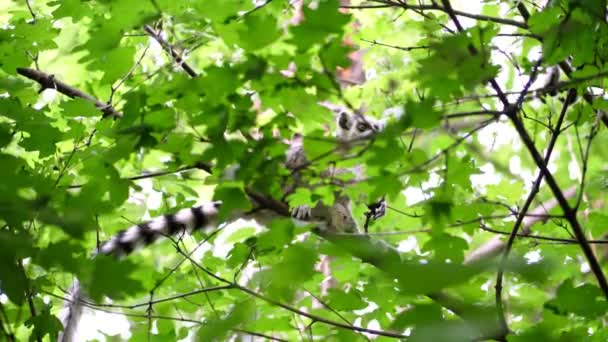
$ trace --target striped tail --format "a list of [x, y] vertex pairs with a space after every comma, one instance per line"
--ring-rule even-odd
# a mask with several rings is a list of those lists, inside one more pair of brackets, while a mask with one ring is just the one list
[[[174, 214], [170, 214], [154, 218], [149, 221], [132, 226], [119, 232], [109, 240], [101, 244], [96, 254], [111, 255], [117, 257], [124, 257], [139, 248], [147, 246], [153, 243], [161, 237], [171, 236], [185, 232], [190, 233], [196, 230], [202, 230], [212, 226], [216, 223], [221, 201], [204, 203], [200, 206], [180, 210]], [[58, 342], [74, 342], [76, 329], [83, 312], [82, 302], [84, 295], [81, 289], [79, 281], [75, 279], [69, 291], [68, 297], [64, 305], [64, 311], [60, 318], [64, 329], [58, 336]]]
[[172, 236], [183, 232], [190, 233], [196, 230], [201, 230], [210, 227], [215, 223], [221, 202], [207, 202], [200, 206], [191, 208], [183, 209], [175, 213], [157, 217], [149, 221], [132, 226], [117, 233], [114, 237], [99, 246], [98, 254], [111, 255], [118, 257], [125, 256], [131, 253], [138, 248], [147, 246], [153, 243], [161, 237]]

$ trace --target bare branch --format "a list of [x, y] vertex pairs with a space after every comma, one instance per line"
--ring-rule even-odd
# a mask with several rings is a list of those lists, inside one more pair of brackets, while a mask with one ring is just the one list
[[[608, 282], [598, 261], [591, 247], [587, 241], [582, 227], [576, 216], [576, 210], [571, 208], [560, 187], [550, 171], [548, 170], [547, 165], [536, 148], [521, 119], [517, 116], [520, 106], [511, 105], [504, 94], [501, 88], [494, 78], [488, 82], [496, 92], [505, 109], [507, 110], [507, 115], [513, 124], [520, 137], [525, 145], [546, 181], [563, 211], [566, 218], [570, 224], [588, 262], [605, 296], [608, 298]], [[461, 33], [463, 29], [451, 7], [449, 0], [441, 0], [453, 22]], [[477, 54], [476, 48], [469, 43], [469, 50], [473, 55]]]
[[[524, 215], [528, 210], [534, 198], [539, 191], [544, 174], [540, 171], [525, 202], [521, 209], [520, 213], [517, 218], [505, 247], [498, 269], [495, 287], [496, 291], [495, 295], [499, 317], [504, 328], [507, 329], [507, 325], [502, 302], [502, 285], [504, 270], [506, 266], [508, 257], [524, 218]], [[570, 99], [575, 96], [575, 90], [569, 92], [568, 98], [563, 105], [563, 107], [548, 145], [544, 160], [545, 165], [549, 163], [551, 155], [555, 146], [557, 139], [560, 134], [562, 125], [569, 105], [571, 103]], [[527, 87], [534, 81], [538, 67], [538, 63], [530, 77]], [[523, 92], [518, 101], [520, 105], [525, 94]]]
[[[199, 169], [211, 174], [211, 166], [207, 164], [203, 163], [199, 163], [193, 166], [186, 166], [170, 171], [160, 171], [156, 172], [146, 173], [140, 175], [123, 178], [122, 179], [131, 181], [164, 176], [166, 175], [178, 173], [195, 169]], [[67, 188], [71, 189], [80, 188], [84, 186], [84, 184], [76, 184], [67, 186]]]
[[[495, 237], [470, 253], [468, 255], [465, 259], [465, 264], [474, 264], [496, 256], [504, 250], [506, 243], [499, 237]], [[521, 235], [528, 235], [531, 227], [536, 223], [544, 220], [543, 214], [546, 214], [558, 205], [556, 198], [552, 198], [537, 206], [529, 212], [527, 217], [522, 221], [522, 230]], [[563, 192], [566, 198], [571, 198], [575, 196], [577, 188], [575, 184]]]
[[[572, 72], [573, 72], [572, 68], [567, 60], [565, 60], [558, 63], [561, 70], [570, 78], [572, 77]], [[517, 5], [517, 8], [523, 18], [527, 22], [530, 17], [530, 13], [527, 9], [524, 3], [520, 1]], [[587, 103], [592, 104], [593, 102], [593, 97], [591, 93], [586, 89], [583, 94], [583, 98]], [[608, 113], [600, 110], [600, 119], [604, 125], [604, 126], [608, 127]]]
[[405, 47], [387, 44], [385, 43], [379, 42], [374, 39], [375, 40], [371, 40], [363, 39], [364, 38], [360, 39], [365, 42], [369, 43], [373, 45], [377, 45], [379, 46], [392, 48], [404, 51], [409, 51], [421, 49], [427, 49], [431, 47], [429, 46], [417, 46]]
[[[400, 1], [378, 0], [372, 0], [372, 1], [380, 4], [376, 5], [344, 5], [340, 8], [353, 9], [366, 9], [389, 8], [391, 7], [402, 8], [406, 10], [418, 10], [416, 11], [433, 10], [440, 11], [448, 13], [448, 9], [445, 5], [442, 7], [437, 4], [423, 5], [412, 5]], [[494, 17], [478, 14], [469, 13], [457, 10], [451, 12], [459, 16], [475, 19], [481, 21], [495, 22], [496, 23], [513, 26], [526, 29], [528, 24], [518, 21], [504, 18]]]
[[174, 60], [184, 71], [193, 78], [198, 77], [198, 73], [188, 64], [186, 63], [180, 55], [174, 48], [170, 43], [169, 43], [162, 37], [160, 32], [156, 32], [150, 25], [144, 25], [144, 31], [159, 43], [162, 47]]
[[25, 0], [27, 7], [32, 17], [33, 21], [33, 23], [36, 23], [37, 19], [36, 15], [32, 8], [29, 0]]
[[[268, 297], [262, 294], [215, 275], [221, 282], [232, 285], [231, 289], [236, 289], [262, 300], [270, 304], [277, 306], [301, 316], [311, 319], [315, 322], [319, 322], [336, 327], [349, 330], [383, 336], [398, 338], [405, 338], [408, 336], [397, 333], [386, 331], [365, 328], [331, 320], [305, 312]], [[204, 272], [207, 273], [211, 272], [180, 250], [177, 252], [190, 259], [191, 263]]]
[[41, 90], [48, 89], [55, 89], [59, 92], [71, 98], [82, 98], [91, 102], [100, 110], [104, 113], [103, 117], [122, 117], [122, 113], [116, 110], [113, 106], [103, 103], [97, 99], [90, 95], [59, 80], [55, 79], [54, 75], [47, 74], [40, 71], [28, 68], [17, 68], [17, 72], [21, 75], [33, 80], [40, 84], [42, 88]]

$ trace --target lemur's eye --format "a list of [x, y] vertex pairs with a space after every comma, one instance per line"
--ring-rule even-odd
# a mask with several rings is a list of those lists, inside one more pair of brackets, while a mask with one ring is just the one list
[[370, 129], [370, 125], [364, 122], [361, 122], [357, 124], [357, 130], [361, 132], [363, 132]]

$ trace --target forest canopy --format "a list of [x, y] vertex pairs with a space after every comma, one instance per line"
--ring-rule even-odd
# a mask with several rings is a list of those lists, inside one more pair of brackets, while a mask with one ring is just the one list
[[[73, 283], [77, 278], [85, 298], [74, 300], [84, 309], [76, 340], [170, 341], [174, 340], [465, 341], [607, 341], [608, 282], [606, 278], [608, 231], [608, 101], [607, 90], [608, 30], [606, 1], [332, 0], [141, 0], [0, 0], [0, 341], [55, 341], [64, 328], [61, 319], [73, 298]], [[128, 226], [146, 233], [148, 219], [176, 220], [176, 212], [216, 200], [219, 221], [209, 228], [191, 232], [181, 228], [119, 259], [96, 251]], [[350, 204], [341, 221], [355, 220], [356, 231], [328, 230], [334, 221], [292, 219], [293, 209], [335, 205], [346, 198]], [[336, 138], [345, 127], [374, 134], [346, 143]], [[292, 169], [285, 167], [294, 146], [300, 146], [305, 162]], [[355, 128], [341, 122], [342, 114], [361, 120]]]

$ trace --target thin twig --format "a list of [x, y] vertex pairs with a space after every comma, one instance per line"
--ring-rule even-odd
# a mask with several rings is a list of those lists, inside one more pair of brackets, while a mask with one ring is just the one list
[[144, 31], [159, 43], [163, 49], [167, 52], [180, 67], [189, 75], [194, 78], [198, 77], [198, 73], [188, 64], [184, 61], [180, 54], [176, 52], [173, 46], [169, 43], [161, 36], [160, 32], [156, 32], [150, 25], [144, 25]]
[[268, 303], [282, 308], [289, 311], [308, 318], [314, 321], [349, 330], [367, 333], [375, 335], [399, 338], [405, 338], [408, 336], [392, 332], [365, 328], [339, 322], [328, 319], [305, 312], [270, 298], [250, 289], [234, 283], [228, 280], [214, 274], [187, 255], [180, 250], [177, 252], [191, 260], [192, 264], [221, 282], [227, 284], [232, 285], [231, 289], [236, 289], [262, 300]]
[[[512, 106], [508, 101], [501, 88], [493, 77], [489, 82], [492, 87], [496, 92], [505, 109], [508, 109], [507, 114], [524, 144], [532, 156], [533, 160], [540, 170], [552, 192], [563, 211], [567, 221], [569, 222], [593, 273], [597, 280], [606, 298], [608, 298], [608, 283], [602, 269], [597, 260], [591, 247], [587, 241], [582, 227], [576, 216], [576, 211], [569, 204], [562, 190], [544, 162], [543, 158], [535, 147], [534, 143], [521, 120], [517, 115], [519, 108], [518, 106]], [[454, 13], [448, 0], [441, 0], [453, 22], [460, 32], [464, 31]], [[469, 50], [473, 55], [477, 55], [477, 50], [471, 45], [469, 45]], [[505, 330], [505, 335], [509, 332]]]
[[132, 75], [136, 68], [140, 65], [148, 50], [150, 46], [151, 45], [147, 44], [139, 58], [136, 62], [125, 75], [121, 78], [116, 86], [111, 86], [111, 93], [107, 102], [109, 104], [107, 105], [112, 105], [113, 99], [113, 97], [115, 93], [124, 82]]
[[[517, 233], [517, 237], [525, 238], [529, 239], [550, 241], [563, 243], [564, 244], [578, 244], [578, 241], [576, 239], [568, 238], [563, 238], [555, 237], [540, 235], [532, 235], [524, 233]], [[503, 235], [508, 235], [512, 234], [512, 230], [511, 232], [497, 230], [489, 227], [487, 225], [482, 223], [479, 227], [483, 230], [493, 233]], [[600, 240], [587, 240], [591, 244], [598, 244], [602, 245], [604, 244], [608, 244], [608, 240], [598, 239]]]
[[361, 39], [362, 41], [367, 42], [373, 45], [375, 45], [392, 48], [404, 51], [410, 51], [420, 49], [427, 49], [431, 47], [429, 46], [417, 46], [405, 47], [393, 45], [388, 44], [379, 42], [374, 39], [375, 40], [369, 40], [362, 38]]
[[[564, 60], [558, 63], [561, 70], [570, 78], [572, 77], [573, 70], [570, 64], [567, 60]], [[530, 17], [530, 13], [523, 2], [519, 1], [517, 4], [517, 8], [521, 15], [523, 19], [527, 22]], [[604, 125], [604, 126], [608, 127], [608, 114], [601, 110], [597, 110], [600, 114], [600, 119]], [[583, 93], [583, 97], [586, 102], [593, 105], [593, 97], [591, 93], [586, 89]]]
[[32, 17], [34, 25], [36, 23], [37, 19], [36, 15], [32, 8], [29, 0], [25, 0], [27, 7]]
[[[123, 180], [127, 180], [132, 181], [150, 178], [160, 177], [172, 174], [178, 173], [195, 169], [200, 169], [210, 174], [211, 174], [211, 167], [208, 165], [200, 163], [194, 166], [187, 166], [181, 167], [175, 170], [170, 170], [146, 173], [139, 175], [129, 177], [121, 178]], [[83, 187], [86, 184], [74, 184], [66, 187], [69, 189], [74, 189]]]
[[[442, 7], [437, 4], [421, 5], [413, 5], [399, 1], [377, 0], [372, 0], [372, 2], [376, 2], [383, 5], [344, 5], [340, 8], [355, 9], [368, 9], [379, 8], [398, 7], [407, 10], [422, 10], [441, 11], [449, 14], [450, 10], [445, 5]], [[526, 29], [528, 24], [510, 19], [495, 17], [455, 10], [450, 11], [456, 15], [482, 21], [494, 22], [496, 23], [513, 26]]]
[[[584, 153], [582, 153], [581, 158], [582, 166], [580, 187], [579, 188], [579, 193], [575, 204], [573, 207], [576, 211], [579, 208], [583, 197], [585, 186], [586, 177], [588, 168], [588, 163], [590, 151], [591, 144], [594, 138], [597, 134], [599, 128], [598, 124], [599, 120], [596, 120], [592, 126], [588, 137], [586, 147]], [[577, 128], [577, 126], [574, 127]]]

